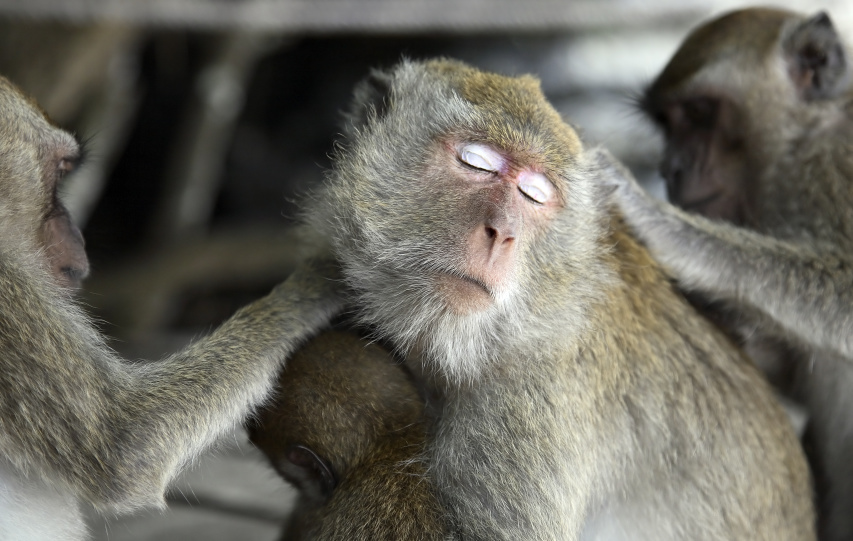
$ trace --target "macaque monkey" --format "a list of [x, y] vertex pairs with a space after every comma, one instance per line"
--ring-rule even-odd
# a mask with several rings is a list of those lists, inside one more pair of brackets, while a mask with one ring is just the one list
[[727, 14], [694, 30], [646, 93], [641, 105], [665, 132], [666, 148], [662, 166], [670, 200], [688, 213], [648, 197], [625, 175], [614, 195], [632, 229], [683, 288], [711, 303], [757, 361], [778, 372], [778, 360], [794, 367], [780, 370], [793, 374], [795, 392], [803, 397], [810, 416], [805, 441], [815, 473], [819, 504], [819, 538], [834, 540], [853, 540], [853, 260], [853, 92], [848, 51], [825, 12], [809, 17], [774, 9], [748, 9]]
[[346, 135], [335, 153], [333, 171], [307, 207], [310, 223], [330, 238], [354, 300], [358, 320], [390, 344], [414, 372], [434, 411], [424, 455], [428, 474], [446, 514], [450, 535], [457, 539], [662, 540], [709, 539], [806, 540], [815, 538], [809, 471], [794, 432], [762, 376], [725, 335], [690, 306], [609, 205], [605, 180], [622, 172], [605, 151], [588, 149], [545, 99], [533, 77], [510, 78], [482, 72], [450, 60], [422, 62], [405, 61], [389, 72], [375, 72], [358, 88]]
[[145, 506], [163, 506], [163, 491], [177, 472], [219, 436], [237, 424], [267, 395], [282, 361], [305, 338], [326, 324], [342, 303], [333, 282], [323, 278], [335, 272], [332, 266], [317, 264], [302, 269], [266, 297], [239, 311], [210, 336], [159, 362], [131, 362], [118, 358], [73, 301], [71, 292], [89, 270], [82, 237], [57, 199], [57, 186], [79, 159], [80, 151], [73, 137], [51, 124], [44, 114], [6, 79], [0, 78], [0, 353], [0, 540], [58, 539], [75, 540], [87, 537], [80, 506], [86, 503], [109, 513], [130, 511]]
[[300, 498], [285, 532], [284, 540], [367, 541], [381, 539], [444, 540], [443, 513], [421, 460], [426, 438], [424, 403], [410, 377], [386, 351], [351, 334], [338, 332], [327, 332], [315, 338], [288, 360], [279, 378], [277, 399], [260, 410], [249, 430], [251, 439], [266, 455], [275, 469], [300, 490]]

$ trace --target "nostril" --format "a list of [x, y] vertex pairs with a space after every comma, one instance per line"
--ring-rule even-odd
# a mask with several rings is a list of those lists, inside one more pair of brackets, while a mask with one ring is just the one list
[[513, 245], [515, 238], [511, 231], [505, 231], [500, 228], [490, 226], [486, 226], [482, 229], [483, 241], [487, 244], [489, 251], [499, 247], [502, 250], [510, 249]]

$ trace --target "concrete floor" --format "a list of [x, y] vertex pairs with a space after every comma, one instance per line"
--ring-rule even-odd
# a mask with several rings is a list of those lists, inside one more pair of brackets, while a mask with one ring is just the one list
[[282, 526], [294, 502], [296, 491], [279, 478], [260, 453], [251, 446], [244, 432], [239, 431], [224, 440], [219, 449], [206, 454], [174, 483], [168, 497], [168, 507], [165, 511], [151, 510], [124, 517], [103, 517], [92, 514], [89, 521], [92, 539], [96, 541], [273, 541], [279, 538]]

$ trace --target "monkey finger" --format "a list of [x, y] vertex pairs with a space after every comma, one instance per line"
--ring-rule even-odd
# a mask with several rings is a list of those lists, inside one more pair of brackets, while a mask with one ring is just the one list
[[636, 182], [630, 170], [626, 167], [608, 150], [602, 147], [598, 147], [591, 150], [593, 159], [598, 168], [603, 174], [603, 179], [606, 183], [610, 181], [620, 185], [625, 183]]
[[600, 185], [604, 188], [604, 194], [613, 199], [617, 191], [624, 193], [615, 197], [624, 197], [630, 194], [643, 195], [644, 191], [637, 182], [630, 170], [615, 158], [607, 149], [601, 148], [592, 149], [592, 159], [599, 172]]

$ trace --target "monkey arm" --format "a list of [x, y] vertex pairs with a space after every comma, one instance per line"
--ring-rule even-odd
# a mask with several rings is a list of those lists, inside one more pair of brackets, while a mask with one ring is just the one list
[[654, 199], [644, 191], [624, 168], [614, 165], [604, 183], [616, 186], [612, 197], [632, 230], [649, 248], [653, 254], [685, 288], [698, 290], [717, 299], [746, 304], [762, 312], [805, 343], [837, 352], [848, 358], [853, 357], [853, 260], [844, 255], [781, 240], [753, 231], [685, 212], [668, 203]]
[[302, 268], [266, 297], [240, 310], [215, 332], [178, 353], [157, 362], [133, 363], [119, 358], [105, 346], [101, 337], [81, 312], [44, 277], [0, 254], [0, 275], [6, 279], [0, 290], [0, 350], [6, 353], [0, 373], [0, 452], [10, 458], [22, 473], [48, 471], [69, 490], [102, 510], [124, 511], [147, 505], [162, 505], [164, 488], [183, 466], [223, 433], [241, 421], [267, 395], [279, 366], [301, 341], [326, 324], [343, 303], [334, 282], [317, 275], [315, 267]]

